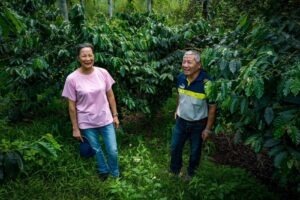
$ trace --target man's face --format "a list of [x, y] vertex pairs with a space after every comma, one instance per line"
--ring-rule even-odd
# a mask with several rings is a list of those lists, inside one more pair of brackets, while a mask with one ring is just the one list
[[192, 76], [199, 72], [201, 65], [200, 67], [200, 63], [197, 63], [195, 60], [195, 56], [193, 55], [185, 55], [183, 58], [182, 65], [183, 73], [187, 76]]

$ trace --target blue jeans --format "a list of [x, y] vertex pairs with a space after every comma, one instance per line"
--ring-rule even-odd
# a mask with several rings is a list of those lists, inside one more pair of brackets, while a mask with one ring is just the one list
[[193, 176], [196, 170], [199, 165], [201, 154], [202, 139], [201, 135], [203, 130], [205, 129], [206, 124], [206, 120], [207, 119], [193, 122], [187, 121], [177, 116], [175, 126], [173, 130], [171, 145], [171, 159], [170, 168], [171, 172], [175, 174], [179, 174], [181, 170], [182, 166], [182, 154], [184, 146], [186, 141], [189, 140], [190, 144], [190, 150], [189, 165], [187, 169], [188, 175]]
[[[81, 129], [81, 132], [84, 137], [86, 137], [92, 147], [96, 153], [95, 155], [97, 163], [97, 169], [99, 174], [109, 173], [114, 177], [118, 177], [119, 175], [118, 158], [118, 154], [116, 138], [115, 130], [113, 125], [112, 123], [110, 124], [102, 127], [85, 129]], [[104, 142], [105, 148], [107, 155], [107, 162], [102, 150], [101, 145], [99, 139], [99, 134], [101, 134]]]

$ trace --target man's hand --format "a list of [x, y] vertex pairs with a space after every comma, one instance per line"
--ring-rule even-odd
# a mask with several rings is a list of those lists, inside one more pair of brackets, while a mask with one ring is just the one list
[[113, 122], [116, 128], [119, 128], [119, 124], [120, 124], [118, 117], [119, 116], [114, 116], [113, 118]]
[[211, 132], [212, 131], [208, 129], [204, 129], [202, 132], [202, 137], [203, 141], [206, 141], [208, 139], [209, 135]]

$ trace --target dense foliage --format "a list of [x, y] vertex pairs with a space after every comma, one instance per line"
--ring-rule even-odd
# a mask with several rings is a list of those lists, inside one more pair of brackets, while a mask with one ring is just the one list
[[[181, 50], [188, 41], [195, 35], [205, 35], [207, 30], [205, 23], [201, 22], [192, 24], [187, 24], [179, 29], [166, 27], [162, 24], [162, 20], [154, 16], [132, 15], [120, 15], [119, 19], [108, 21], [102, 15], [98, 16], [97, 21], [90, 23], [85, 20], [80, 5], [75, 5], [70, 13], [70, 23], [63, 22], [53, 10], [44, 11], [42, 6], [30, 12], [39, 16], [39, 12], [51, 13], [43, 19], [36, 19], [29, 17], [25, 14], [12, 11], [10, 7], [6, 5], [3, 17], [8, 18], [8, 12], [14, 25], [10, 27], [4, 23], [3, 27], [7, 34], [3, 34], [2, 57], [1, 59], [4, 65], [4, 70], [8, 73], [2, 78], [7, 80], [8, 84], [3, 88], [6, 96], [14, 101], [9, 101], [8, 111], [11, 119], [19, 119], [21, 114], [29, 114], [33, 111], [41, 111], [54, 97], [58, 97], [66, 76], [78, 66], [74, 49], [78, 43], [87, 41], [92, 42], [95, 46], [96, 65], [107, 68], [119, 84], [115, 87], [121, 108], [125, 106], [129, 109], [150, 113], [150, 109], [155, 110], [171, 93], [173, 78], [178, 71], [178, 65], [182, 55]], [[13, 42], [8, 32], [18, 33]], [[9, 45], [10, 41], [14, 45]]]
[[257, 19], [253, 22], [244, 15], [240, 20], [238, 25], [235, 30], [221, 35], [217, 35], [218, 42], [203, 51], [202, 55], [204, 67], [208, 69], [214, 76], [216, 80], [215, 85], [209, 85], [207, 89], [212, 97], [219, 103], [221, 111], [220, 114], [220, 122], [217, 128], [217, 131], [233, 132], [237, 141], [241, 141], [246, 140], [246, 144], [251, 145], [257, 154], [263, 150], [268, 149], [269, 154], [274, 160], [274, 165], [277, 170], [276, 176], [280, 179], [281, 183], [295, 189], [299, 188], [300, 177], [297, 175], [300, 169], [300, 154], [299, 150], [300, 139], [299, 120], [300, 114], [299, 110], [300, 102], [300, 80], [299, 76], [300, 58], [300, 39], [298, 34], [300, 27], [297, 23], [299, 20], [299, 10], [294, 13], [290, 13], [290, 16], [278, 16], [268, 19]]
[[[245, 1], [209, 1], [208, 14], [211, 19], [210, 23], [197, 19], [183, 25], [167, 26], [163, 17], [157, 15], [134, 13], [118, 14], [110, 21], [101, 13], [96, 15], [92, 20], [88, 20], [81, 6], [76, 4], [69, 10], [69, 21], [64, 21], [54, 1], [36, 0], [24, 1], [15, 0], [8, 2], [0, 1], [0, 81], [5, 84], [0, 85], [0, 127], [2, 132], [7, 131], [6, 122], [30, 121], [46, 116], [50, 113], [60, 113], [66, 111], [66, 107], [62, 104], [60, 95], [66, 76], [78, 67], [75, 50], [76, 44], [88, 41], [95, 45], [96, 65], [107, 68], [117, 82], [114, 88], [118, 101], [119, 110], [125, 113], [129, 111], [140, 111], [150, 114], [157, 112], [166, 99], [171, 96], [175, 75], [178, 73], [183, 50], [192, 48], [202, 51], [202, 65], [215, 79], [214, 83], [206, 87], [211, 98], [215, 99], [219, 106], [219, 110], [216, 131], [235, 135], [236, 141], [251, 145], [256, 152], [267, 151], [274, 160], [276, 171], [274, 176], [282, 185], [290, 190], [299, 192], [300, 151], [299, 147], [300, 141], [299, 121], [300, 67], [299, 8], [297, 11], [297, 1], [279, 1], [269, 0]], [[36, 154], [27, 157], [31, 161], [37, 158], [42, 164], [46, 156], [41, 149], [43, 145], [36, 143], [27, 152]], [[4, 139], [1, 144], [5, 151], [15, 147], [19, 150], [28, 145], [26, 140], [12, 143]], [[60, 150], [59, 145], [50, 139], [54, 148], [45, 143], [44, 153], [56, 155], [56, 151]], [[19, 137], [10, 130], [12, 140]], [[246, 14], [237, 20], [241, 12]], [[182, 17], [189, 13], [182, 12]]]

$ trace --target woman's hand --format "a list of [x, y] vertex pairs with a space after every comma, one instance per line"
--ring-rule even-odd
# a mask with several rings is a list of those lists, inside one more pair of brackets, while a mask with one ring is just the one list
[[73, 129], [73, 137], [78, 140], [82, 142], [83, 142], [83, 140], [79, 129]]

